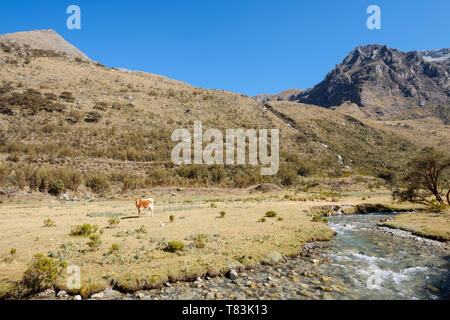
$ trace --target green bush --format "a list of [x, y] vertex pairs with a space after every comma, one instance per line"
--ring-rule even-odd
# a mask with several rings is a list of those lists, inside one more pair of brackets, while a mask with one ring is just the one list
[[165, 249], [163, 250], [165, 251], [174, 253], [180, 251], [184, 251], [185, 245], [183, 242], [179, 241], [169, 241]]
[[263, 217], [259, 219], [259, 222], [266, 222], [266, 218], [264, 217]]
[[98, 249], [102, 243], [101, 239], [100, 241], [100, 236], [96, 234], [92, 234], [90, 237], [90, 241], [87, 242], [87, 245], [94, 251]]
[[428, 211], [438, 213], [442, 211], [446, 208], [446, 205], [444, 204], [439, 203], [436, 199], [432, 199], [428, 204], [427, 209]]
[[49, 288], [53, 287], [55, 283], [57, 278], [65, 267], [65, 263], [60, 263], [52, 258], [46, 257], [42, 254], [35, 254], [30, 264], [24, 273], [21, 283], [28, 291], [28, 293], [35, 293], [40, 292]]
[[13, 255], [15, 255], [17, 251], [17, 249], [15, 248], [11, 248], [10, 250], [10, 254]]
[[220, 211], [219, 214], [220, 218], [224, 218], [226, 216], [226, 212], [224, 211]]
[[278, 220], [279, 221], [283, 221], [285, 219], [282, 217], [278, 217], [277, 221]]
[[169, 219], [171, 223], [172, 222], [173, 222], [175, 218], [175, 216], [174, 215], [170, 215]]
[[117, 243], [113, 243], [110, 248], [109, 251], [110, 253], [119, 252], [120, 250], [120, 245]]
[[266, 212], [265, 215], [267, 217], [275, 217], [277, 216], [277, 212], [271, 210], [271, 211]]
[[97, 232], [98, 228], [98, 225], [84, 224], [83, 225], [79, 225], [73, 226], [71, 230], [70, 235], [75, 236], [89, 236], [94, 233]]
[[312, 219], [313, 222], [319, 222], [328, 223], [328, 218], [319, 216], [314, 216]]
[[112, 227], [113, 227], [119, 224], [120, 222], [121, 221], [117, 218], [110, 218], [108, 221], [109, 226]]
[[194, 245], [195, 247], [200, 249], [205, 247], [206, 245], [205, 241], [202, 239], [197, 239], [194, 241]]
[[55, 222], [52, 219], [48, 218], [44, 220], [43, 221], [44, 227], [54, 227], [56, 226]]

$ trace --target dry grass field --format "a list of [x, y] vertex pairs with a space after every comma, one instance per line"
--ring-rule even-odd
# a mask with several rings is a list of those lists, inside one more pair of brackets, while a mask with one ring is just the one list
[[[218, 197], [164, 197], [157, 199], [154, 216], [138, 217], [133, 200], [68, 203], [58, 201], [3, 205], [0, 210], [0, 276], [3, 293], [11, 289], [15, 281], [20, 280], [33, 255], [39, 253], [81, 268], [82, 283], [81, 294], [86, 296], [112, 285], [123, 291], [131, 291], [158, 286], [168, 281], [194, 279], [198, 276], [224, 274], [231, 268], [242, 269], [262, 262], [275, 263], [283, 256], [294, 256], [299, 254], [303, 245], [309, 241], [331, 239], [335, 232], [322, 222], [313, 222], [309, 211], [312, 207], [330, 204], [392, 203], [387, 193], [357, 193], [335, 198], [310, 194], [289, 194], [277, 193], [252, 195], [236, 192]], [[84, 224], [97, 225], [100, 244], [93, 248], [88, 245], [90, 238], [85, 236], [72, 236], [71, 231], [74, 226]], [[169, 253], [168, 246], [171, 241], [181, 241], [185, 249]], [[67, 275], [63, 273], [58, 280], [58, 288], [66, 289]], [[273, 210], [277, 213], [277, 217], [265, 217], [266, 212]], [[115, 224], [109, 225], [112, 218], [117, 218]], [[226, 214], [221, 216], [223, 210]]]
[[441, 213], [423, 212], [415, 212], [399, 215], [390, 220], [383, 223], [383, 225], [394, 228], [396, 228], [412, 232], [413, 234], [430, 238], [442, 241], [450, 241], [450, 210], [448, 208]]

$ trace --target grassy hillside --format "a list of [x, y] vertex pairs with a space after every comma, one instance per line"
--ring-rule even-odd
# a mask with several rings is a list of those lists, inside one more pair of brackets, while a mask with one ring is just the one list
[[[3, 189], [18, 187], [57, 194], [65, 190], [85, 190], [91, 192], [122, 192], [130, 189], [157, 186], [196, 186], [215, 185], [225, 187], [244, 187], [263, 182], [270, 182], [285, 186], [301, 185], [304, 181], [302, 177], [347, 177], [360, 174], [379, 176], [388, 175], [417, 149], [412, 143], [392, 132], [338, 112], [317, 107], [285, 102], [272, 102], [266, 106], [243, 95], [224, 91], [196, 88], [184, 83], [153, 74], [106, 68], [98, 63], [77, 58], [73, 59], [63, 54], [0, 42], [0, 184]], [[280, 128], [281, 166], [277, 176], [261, 178], [259, 168], [248, 166], [174, 166], [169, 158], [174, 144], [169, 138], [175, 128], [192, 128], [194, 120], [202, 120], [204, 129], [211, 128]]]

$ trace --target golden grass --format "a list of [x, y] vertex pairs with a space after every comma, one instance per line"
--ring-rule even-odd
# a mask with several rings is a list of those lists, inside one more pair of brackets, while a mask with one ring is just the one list
[[[217, 208], [211, 208], [210, 202], [201, 200], [191, 202], [180, 200], [156, 204], [155, 216], [138, 217], [132, 201], [114, 201], [72, 204], [59, 203], [16, 205], [3, 206], [0, 211], [0, 250], [2, 262], [0, 266], [0, 278], [4, 285], [20, 279], [31, 257], [37, 253], [49, 254], [72, 265], [80, 266], [82, 274], [82, 293], [86, 295], [114, 283], [120, 290], [129, 291], [158, 286], [169, 280], [189, 280], [205, 274], [216, 275], [220, 272], [224, 273], [231, 267], [244, 268], [262, 261], [270, 262], [275, 251], [282, 256], [298, 255], [306, 241], [331, 239], [334, 232], [323, 223], [315, 223], [302, 210], [317, 204], [317, 202], [301, 203], [294, 201], [225, 201], [215, 201]], [[96, 224], [103, 232], [100, 236], [102, 243], [99, 250], [91, 251], [87, 244], [90, 238], [70, 236], [71, 226], [85, 223]], [[180, 240], [187, 246], [183, 252], [171, 253], [163, 250], [167, 241]], [[268, 218], [264, 223], [256, 222], [270, 210], [274, 210], [285, 219]], [[199, 234], [203, 235], [206, 246], [200, 249], [195, 246], [195, 239]], [[108, 221], [113, 215], [121, 219], [118, 225], [110, 228]], [[50, 217], [55, 223], [55, 227], [44, 227], [43, 221]], [[64, 289], [67, 275], [63, 274], [57, 285]], [[109, 252], [114, 243], [118, 243], [121, 249]], [[228, 212], [224, 218], [218, 218], [221, 210]], [[16, 247], [16, 253], [11, 256], [10, 249]], [[174, 221], [170, 222], [169, 215], [174, 215]]]
[[[51, 202], [26, 204], [3, 205], [0, 210], [0, 270], [0, 290], [7, 290], [12, 282], [19, 280], [32, 256], [37, 253], [49, 254], [72, 265], [80, 266], [82, 274], [82, 294], [87, 296], [112, 284], [123, 291], [131, 291], [158, 286], [169, 280], [189, 280], [205, 274], [214, 275], [225, 272], [231, 267], [239, 269], [251, 266], [259, 262], [272, 262], [274, 256], [290, 256], [300, 254], [302, 245], [311, 240], [330, 240], [334, 232], [324, 223], [315, 223], [307, 213], [313, 206], [330, 204], [331, 199], [310, 196], [304, 197], [291, 197], [289, 201], [281, 194], [263, 194], [255, 195], [236, 193], [209, 197], [205, 194], [183, 198], [160, 198], [156, 205], [154, 216], [138, 217], [132, 200], [76, 203]], [[91, 251], [87, 243], [90, 238], [70, 236], [71, 227], [87, 223], [99, 226], [102, 244], [99, 250]], [[174, 240], [183, 242], [186, 246], [184, 252], [172, 253], [164, 251], [166, 243]], [[343, 200], [344, 204], [353, 205], [367, 202], [357, 194], [346, 196]], [[389, 196], [384, 193], [374, 193], [368, 200], [389, 203]], [[270, 210], [274, 210], [281, 219], [267, 217], [265, 222], [257, 222]], [[67, 275], [63, 275], [58, 282], [58, 288], [67, 289], [65, 283]], [[45, 227], [43, 221], [50, 218], [54, 221], [55, 227]], [[109, 221], [112, 216], [120, 220], [119, 224], [110, 227]], [[205, 243], [205, 247], [195, 245], [199, 234]], [[118, 244], [121, 249], [111, 251], [112, 244]], [[226, 211], [226, 215], [220, 219], [220, 211]], [[13, 256], [10, 248], [17, 248]], [[170, 215], [174, 215], [174, 221], [170, 222]]]
[[382, 224], [389, 227], [396, 228], [412, 232], [413, 234], [425, 237], [442, 241], [450, 241], [450, 209], [446, 209], [443, 213], [416, 212], [401, 214], [388, 221], [387, 221]]

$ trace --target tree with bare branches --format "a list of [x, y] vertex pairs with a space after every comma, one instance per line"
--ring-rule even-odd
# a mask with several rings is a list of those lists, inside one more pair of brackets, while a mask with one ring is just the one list
[[407, 201], [429, 205], [433, 197], [441, 205], [450, 205], [450, 157], [445, 153], [429, 148], [424, 148], [421, 152], [408, 162], [408, 166], [405, 174], [400, 181], [399, 185], [393, 190], [393, 196], [403, 201]]

